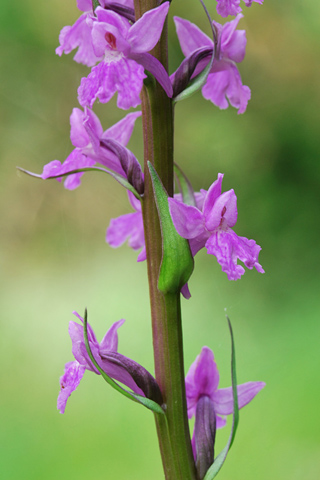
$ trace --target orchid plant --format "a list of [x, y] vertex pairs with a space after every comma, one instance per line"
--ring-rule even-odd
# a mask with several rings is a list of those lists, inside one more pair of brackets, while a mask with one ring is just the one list
[[[74, 108], [70, 117], [72, 151], [65, 161], [54, 160], [45, 165], [41, 174], [27, 173], [45, 180], [55, 178], [71, 191], [80, 186], [83, 173], [90, 171], [106, 173], [127, 189], [129, 201], [134, 211], [111, 220], [106, 235], [106, 242], [116, 249], [128, 240], [130, 247], [139, 252], [137, 261], [147, 261], [153, 337], [155, 372], [154, 376], [136, 362], [118, 352], [118, 330], [124, 323], [123, 318], [113, 323], [99, 344], [88, 321], [86, 310], [83, 318], [74, 312], [80, 323], [71, 320], [69, 327], [74, 360], [66, 364], [60, 383], [58, 410], [63, 414], [70, 396], [76, 389], [86, 370], [99, 375], [121, 394], [154, 412], [165, 478], [169, 480], [212, 480], [220, 470], [233, 443], [239, 419], [239, 410], [250, 402], [264, 386], [264, 382], [248, 382], [237, 386], [233, 331], [228, 318], [231, 337], [231, 387], [219, 389], [219, 374], [212, 350], [205, 345], [185, 376], [180, 302], [181, 294], [188, 300], [191, 296], [187, 283], [194, 269], [194, 257], [204, 246], [208, 254], [213, 255], [230, 281], [239, 280], [247, 267], [265, 273], [258, 259], [261, 248], [254, 240], [237, 235], [233, 229], [237, 220], [237, 198], [233, 189], [222, 193], [223, 174], [217, 172], [209, 189], [196, 192], [173, 155], [174, 108], [178, 102], [201, 90], [204, 97], [221, 110], [233, 106], [240, 114], [244, 113], [251, 95], [250, 88], [243, 84], [237, 65], [245, 58], [246, 32], [237, 28], [243, 16], [240, 0], [210, 0], [210, 11], [223, 17], [236, 16], [222, 24], [212, 19], [202, 0], [200, 2], [209, 21], [212, 35], [207, 37], [194, 23], [182, 18], [174, 17], [177, 35], [185, 58], [172, 75], [168, 75], [168, 47], [167, 20], [170, 13], [170, 1], [153, 0], [77, 0], [77, 7], [82, 13], [74, 25], [63, 27], [56, 52], [60, 56], [76, 50], [74, 60], [91, 68], [88, 76], [82, 79], [78, 89], [78, 100], [81, 108]], [[129, 114], [105, 131], [93, 109], [96, 100], [106, 104], [117, 93], [117, 107], [125, 110], [142, 106]], [[133, 132], [135, 123], [142, 115], [144, 151], [144, 168], [126, 146]], [[216, 456], [215, 443], [217, 429], [225, 427], [227, 414], [234, 416], [228, 445]], [[189, 431], [189, 419], [194, 417], [195, 421], [192, 437]], [[262, 4], [263, 0], [243, 0], [247, 8], [254, 2]]]

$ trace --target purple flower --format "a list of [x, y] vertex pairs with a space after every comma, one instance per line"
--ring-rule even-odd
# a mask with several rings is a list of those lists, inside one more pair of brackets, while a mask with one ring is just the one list
[[229, 280], [238, 280], [245, 271], [243, 267], [237, 264], [238, 259], [244, 263], [247, 268], [251, 269], [255, 267], [259, 273], [265, 273], [258, 261], [258, 257], [261, 247], [253, 240], [249, 240], [245, 237], [239, 237], [231, 228], [236, 224], [237, 218], [237, 198], [233, 189], [221, 194], [221, 187], [223, 174], [218, 174], [218, 178], [211, 186], [207, 192], [202, 191], [205, 196], [202, 209], [182, 203], [173, 198], [169, 198], [169, 208], [173, 222], [178, 233], [184, 238], [189, 239], [190, 246], [192, 254], [195, 255], [201, 248], [206, 247], [208, 253], [216, 256], [218, 262], [221, 266], [223, 271], [227, 274]]
[[[132, 391], [140, 395], [152, 399], [161, 405], [162, 401], [161, 393], [155, 380], [150, 373], [139, 364], [117, 352], [118, 346], [118, 337], [117, 330], [123, 324], [125, 320], [120, 320], [112, 325], [100, 343], [99, 344], [90, 325], [88, 323], [88, 337], [90, 348], [95, 359], [99, 366], [107, 375], [129, 387]], [[87, 352], [84, 340], [83, 330], [83, 326], [73, 321], [69, 322], [69, 333], [72, 343], [72, 350], [75, 360], [66, 364], [64, 374], [60, 379], [60, 392], [58, 397], [57, 406], [61, 413], [64, 413], [67, 401], [72, 392], [77, 388], [84, 374], [85, 370], [89, 370], [99, 375], [101, 374], [92, 363]], [[74, 312], [81, 322], [84, 322], [81, 316]]]
[[[240, 0], [216, 0], [217, 2], [217, 11], [222, 17], [226, 17], [230, 15], [236, 15], [242, 11], [241, 7], [240, 6]], [[258, 2], [256, 3], [262, 4], [264, 0], [244, 0], [245, 3], [247, 7], [251, 6], [253, 1]]]
[[[196, 417], [195, 426], [193, 434], [192, 443], [193, 451], [200, 478], [203, 478], [207, 470], [213, 462], [214, 456], [214, 451], [215, 429], [223, 427], [226, 423], [225, 416], [233, 413], [233, 396], [232, 387], [219, 389], [219, 373], [214, 358], [213, 352], [207, 347], [203, 347], [200, 354], [191, 366], [186, 377], [186, 390], [188, 418]], [[248, 382], [237, 386], [238, 402], [239, 409], [243, 407], [249, 403], [266, 384], [263, 382]]]
[[168, 96], [172, 97], [172, 88], [168, 74], [160, 62], [148, 53], [158, 43], [169, 8], [169, 2], [165, 2], [160, 6], [145, 13], [138, 21], [131, 25], [128, 20], [122, 17], [115, 12], [98, 7], [95, 12], [98, 19], [91, 21], [92, 29], [92, 43], [96, 57], [103, 60], [93, 68], [88, 77], [82, 79], [78, 92], [79, 103], [83, 106], [92, 106], [97, 98], [103, 103], [108, 102], [117, 90], [118, 94], [117, 104], [119, 108], [126, 109], [140, 105], [140, 94], [145, 76], [144, 69], [152, 73], [165, 90]]
[[[98, 117], [89, 108], [85, 108], [84, 112], [78, 108], [74, 108], [70, 118], [71, 129], [70, 136], [72, 144], [76, 147], [62, 164], [57, 159], [44, 166], [42, 177], [44, 179], [70, 171], [86, 167], [90, 167], [98, 163], [119, 174], [126, 177], [118, 156], [108, 149], [101, 147], [101, 141], [110, 139], [121, 145], [126, 145], [130, 139], [136, 119], [141, 116], [141, 112], [136, 112], [130, 113], [117, 123], [104, 132]], [[65, 188], [71, 190], [77, 188], [80, 184], [80, 180], [83, 173], [77, 173], [68, 176], [64, 183]]]
[[[242, 85], [241, 77], [236, 65], [244, 59], [246, 43], [246, 36], [244, 30], [236, 31], [237, 25], [242, 16], [239, 14], [235, 19], [222, 25], [218, 23], [214, 22], [213, 23], [218, 33], [218, 55], [214, 60], [213, 65], [208, 76], [205, 84], [202, 88], [202, 94], [206, 99], [211, 101], [222, 110], [228, 108], [228, 101], [234, 107], [238, 109], [238, 113], [244, 113], [251, 95], [249, 87]], [[206, 35], [194, 24], [177, 16], [174, 19], [178, 36], [182, 50], [185, 56], [189, 58], [198, 50], [204, 47], [214, 47], [212, 40]], [[198, 65], [194, 75], [198, 74], [210, 62], [210, 57], [206, 56]]]

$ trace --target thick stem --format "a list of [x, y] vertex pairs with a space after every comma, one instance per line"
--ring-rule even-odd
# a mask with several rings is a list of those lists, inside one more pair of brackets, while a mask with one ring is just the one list
[[[151, 79], [144, 88], [142, 94], [142, 114], [144, 138], [145, 188], [142, 205], [146, 246], [152, 322], [155, 368], [156, 379], [162, 392], [167, 409], [165, 418], [161, 415], [156, 415], [156, 424], [165, 476], [166, 480], [197, 480], [196, 472], [192, 452], [186, 405], [180, 301], [180, 293], [165, 295], [161, 294], [157, 287], [162, 251], [161, 231], [154, 199], [151, 180], [148, 171], [147, 160], [153, 164], [164, 185], [170, 196], [173, 196], [173, 112], [172, 101], [167, 96], [159, 84]], [[167, 24], [165, 24], [162, 37], [152, 53], [167, 69], [168, 65], [167, 42]], [[135, 0], [135, 13], [137, 19], [146, 11], [157, 6], [157, 0]]]

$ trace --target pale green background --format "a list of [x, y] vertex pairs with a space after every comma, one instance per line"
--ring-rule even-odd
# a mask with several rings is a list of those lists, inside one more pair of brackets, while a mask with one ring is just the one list
[[[56, 411], [56, 399], [64, 363], [73, 359], [67, 330], [74, 308], [82, 313], [86, 305], [99, 339], [113, 322], [123, 317], [128, 320], [120, 331], [120, 352], [137, 360], [152, 372], [153, 366], [145, 264], [136, 264], [136, 254], [126, 246], [114, 251], [103, 241], [109, 219], [130, 211], [124, 190], [109, 178], [89, 173], [78, 190], [69, 193], [56, 181], [41, 182], [16, 173], [16, 165], [41, 173], [43, 164], [55, 159], [64, 160], [72, 148], [69, 139], [69, 114], [77, 104], [76, 88], [88, 69], [73, 62], [71, 55], [58, 58], [54, 53], [60, 29], [78, 18], [74, 1], [2, 0], [0, 9], [1, 75], [0, 91], [1, 107], [1, 252], [1, 318], [0, 475], [5, 480], [162, 479], [162, 474], [152, 414], [115, 393], [98, 377], [87, 372], [77, 392], [71, 396], [64, 416]], [[246, 115], [238, 116], [233, 108], [222, 112], [198, 95], [176, 107], [176, 160], [190, 176], [196, 189], [207, 188], [220, 171], [225, 173], [224, 189], [236, 189], [239, 213], [236, 233], [255, 239], [263, 248], [260, 258], [266, 272], [265, 276], [249, 270], [239, 282], [229, 282], [214, 259], [201, 252], [196, 259], [196, 270], [190, 282], [191, 300], [183, 302], [186, 369], [205, 343], [213, 349], [221, 372], [221, 387], [230, 386], [230, 342], [225, 317], [225, 308], [232, 320], [236, 337], [238, 381], [265, 380], [268, 386], [241, 414], [239, 430], [234, 446], [219, 478], [226, 480], [318, 480], [320, 468], [319, 443], [319, 233], [319, 24], [320, 6], [313, 0], [266, 0], [263, 7], [256, 4], [244, 10], [245, 18], [240, 25], [248, 30], [247, 56], [240, 69], [244, 81], [253, 91]], [[203, 12], [198, 2], [173, 0], [172, 12], [198, 23], [208, 32]], [[115, 110], [115, 101], [95, 107], [105, 129], [122, 117], [124, 112]], [[170, 19], [171, 72], [182, 58]], [[141, 123], [140, 119], [129, 146], [142, 160]], [[231, 422], [218, 436], [218, 449], [225, 445]]]

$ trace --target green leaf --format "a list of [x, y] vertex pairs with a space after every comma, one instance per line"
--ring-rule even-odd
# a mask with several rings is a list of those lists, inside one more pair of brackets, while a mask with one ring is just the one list
[[190, 182], [184, 173], [181, 169], [177, 164], [174, 164], [174, 170], [176, 177], [178, 181], [180, 191], [181, 191], [183, 202], [188, 205], [196, 206], [196, 202], [194, 194], [194, 191]]
[[233, 418], [232, 427], [229, 439], [227, 444], [224, 448], [219, 454], [214, 461], [214, 462], [208, 470], [203, 480], [211, 480], [216, 477], [216, 476], [225, 462], [227, 455], [233, 443], [237, 429], [239, 421], [239, 412], [238, 403], [237, 386], [236, 371], [235, 350], [233, 332], [230, 320], [228, 316], [226, 316], [227, 319], [231, 337], [232, 352], [231, 359], [231, 372], [232, 380], [233, 402]]
[[217, 33], [216, 29], [213, 24], [209, 13], [205, 5], [202, 0], [199, 0], [203, 8], [210, 23], [211, 30], [212, 30], [214, 46], [211, 58], [209, 63], [202, 72], [192, 79], [186, 89], [184, 90], [173, 99], [174, 104], [191, 96], [199, 90], [200, 90], [205, 83], [212, 67], [214, 59], [217, 53]]
[[127, 390], [122, 387], [117, 383], [102, 370], [96, 361], [92, 353], [89, 342], [88, 338], [87, 325], [87, 309], [85, 309], [83, 330], [84, 332], [84, 339], [87, 352], [93, 364], [107, 383], [116, 390], [123, 395], [130, 399], [143, 405], [147, 408], [151, 410], [155, 413], [161, 414], [165, 414], [165, 413], [161, 406], [152, 400], [135, 393]]
[[148, 161], [148, 166], [152, 181], [154, 194], [160, 221], [162, 237], [162, 260], [159, 273], [158, 288], [162, 293], [175, 293], [180, 291], [183, 285], [185, 285], [191, 276], [194, 266], [194, 262], [190, 250], [188, 241], [180, 236], [177, 232], [172, 221], [169, 209], [168, 199], [168, 195], [159, 177], [152, 164]]
[[[72, 170], [66, 173], [51, 176], [44, 180], [55, 179], [67, 176], [71, 174], [87, 172], [92, 171], [100, 171], [106, 173], [110, 175], [119, 183], [128, 190], [132, 192], [135, 197], [139, 200], [141, 200], [141, 197], [134, 187], [122, 176], [116, 173], [100, 167], [87, 167], [83, 168]], [[42, 179], [42, 175], [35, 174], [19, 167], [15, 167], [20, 171], [30, 176]]]

